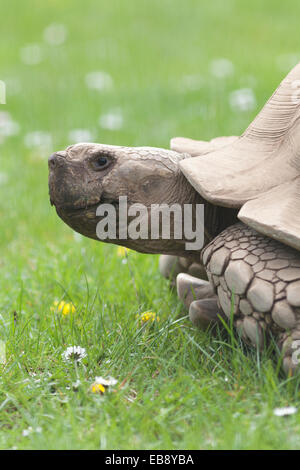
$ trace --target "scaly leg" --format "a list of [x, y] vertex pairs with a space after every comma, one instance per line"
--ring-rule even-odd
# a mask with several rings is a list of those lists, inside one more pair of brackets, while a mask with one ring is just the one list
[[226, 229], [207, 246], [202, 252], [202, 262], [206, 268], [208, 277], [218, 298], [219, 305], [228, 319], [232, 312], [234, 316], [234, 324], [240, 331], [244, 339], [262, 348], [265, 336], [270, 332], [276, 339], [284, 355], [283, 365], [286, 372], [293, 372], [298, 366], [292, 358], [293, 341], [300, 338], [300, 253], [293, 249], [281, 243], [260, 234], [243, 224], [239, 223]]
[[207, 279], [206, 271], [203, 266], [200, 262], [194, 262], [190, 259], [182, 257], [175, 256], [169, 255], [161, 255], [159, 261], [159, 267], [161, 275], [175, 283], [176, 278], [179, 273], [188, 273], [192, 276], [197, 277], [201, 279]]
[[189, 316], [193, 324], [198, 327], [204, 329], [211, 325], [220, 321], [218, 316], [221, 312], [218, 306], [216, 294], [214, 292], [210, 282], [197, 278], [185, 273], [181, 273], [177, 276], [176, 283], [178, 296], [189, 310]]
[[205, 329], [213, 323], [219, 322], [218, 314], [222, 313], [219, 308], [217, 302], [217, 297], [209, 281], [207, 281], [206, 272], [203, 266], [199, 263], [194, 262], [188, 259], [167, 255], [161, 255], [159, 263], [160, 265], [160, 271], [163, 276], [170, 279], [174, 286], [176, 277], [177, 294], [189, 311], [189, 315], [191, 320], [194, 325], [200, 328]]

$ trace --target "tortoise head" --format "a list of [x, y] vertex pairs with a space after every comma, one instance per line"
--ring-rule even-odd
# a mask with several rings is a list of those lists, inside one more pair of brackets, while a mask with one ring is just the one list
[[119, 235], [118, 216], [120, 208], [120, 199], [126, 196], [128, 207], [138, 203], [149, 209], [151, 205], [164, 203], [169, 205], [175, 203], [183, 204], [195, 202], [198, 196], [183, 175], [179, 167], [179, 161], [190, 156], [167, 150], [147, 147], [130, 148], [97, 144], [82, 143], [70, 146], [66, 150], [57, 152], [49, 157], [49, 190], [51, 204], [55, 205], [58, 215], [72, 228], [82, 234], [94, 239], [100, 239], [96, 232], [96, 228], [100, 218], [99, 207], [110, 204], [115, 208], [117, 228], [115, 236], [109, 237], [104, 241], [115, 243], [131, 247], [139, 251], [155, 253], [178, 253], [178, 242], [173, 240], [137, 240], [121, 240]]

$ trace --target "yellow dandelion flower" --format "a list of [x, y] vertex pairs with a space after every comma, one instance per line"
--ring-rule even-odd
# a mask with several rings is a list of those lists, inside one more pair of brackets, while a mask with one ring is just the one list
[[62, 300], [60, 302], [56, 300], [53, 304], [53, 307], [51, 307], [51, 310], [61, 312], [63, 316], [66, 316], [70, 314], [71, 312], [74, 313], [76, 309], [75, 310], [75, 306], [71, 303], [68, 303]]
[[99, 393], [104, 394], [106, 389], [102, 384], [98, 383], [93, 383], [91, 387], [91, 388], [92, 393]]
[[125, 257], [131, 250], [128, 248], [121, 246], [119, 246], [117, 250], [117, 255], [120, 257]]
[[58, 303], [57, 308], [58, 311], [62, 311], [64, 307], [66, 304], [66, 302], [64, 301], [62, 301]]
[[73, 304], [71, 303], [65, 303], [62, 308], [61, 311], [64, 316], [68, 315], [72, 312], [73, 313], [75, 312], [75, 308]]
[[142, 325], [148, 323], [146, 322], [152, 323], [156, 321], [157, 322], [161, 321], [160, 320], [160, 318], [155, 312], [151, 311], [146, 311], [141, 314], [135, 316], [140, 322]]
[[106, 379], [100, 376], [99, 377], [97, 376], [91, 386], [91, 390], [93, 394], [94, 393], [100, 392], [102, 394], [104, 394], [106, 390], [110, 391], [113, 386], [117, 384], [117, 380], [113, 377], [110, 376], [106, 378]]

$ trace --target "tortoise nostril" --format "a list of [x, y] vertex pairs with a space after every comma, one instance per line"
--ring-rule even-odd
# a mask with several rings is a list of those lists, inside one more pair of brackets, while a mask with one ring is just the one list
[[54, 153], [49, 157], [48, 162], [49, 169], [54, 169], [57, 165], [59, 158], [59, 157], [57, 153]]

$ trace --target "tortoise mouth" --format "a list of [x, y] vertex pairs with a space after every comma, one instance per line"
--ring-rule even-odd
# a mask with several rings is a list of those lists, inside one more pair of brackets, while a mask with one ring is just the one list
[[110, 199], [105, 200], [102, 198], [97, 201], [98, 202], [88, 203], [76, 206], [69, 204], [68, 205], [62, 204], [55, 204], [54, 203], [57, 215], [69, 226], [74, 230], [79, 233], [85, 236], [95, 240], [99, 241], [99, 237], [97, 235], [97, 225], [100, 220], [102, 216], [97, 214], [97, 209], [103, 204], [107, 201], [114, 205], [117, 219], [118, 221], [119, 206], [118, 201], [113, 201]]
[[70, 216], [75, 215], [77, 216], [85, 213], [95, 211], [95, 215], [98, 207], [103, 204], [110, 204], [115, 207], [116, 211], [119, 207], [119, 201], [111, 198], [100, 197], [96, 202], [88, 202], [80, 204], [80, 203], [76, 204], [68, 203], [59, 204], [54, 201], [50, 199], [52, 206], [53, 204], [58, 212], [62, 212]]

